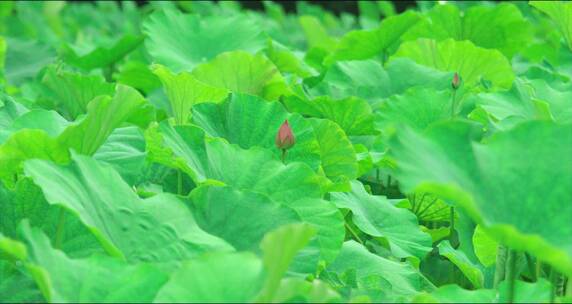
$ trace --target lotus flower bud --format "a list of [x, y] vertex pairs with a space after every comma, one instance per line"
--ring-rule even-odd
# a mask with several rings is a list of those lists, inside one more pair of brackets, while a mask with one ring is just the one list
[[455, 72], [455, 73], [452, 80], [452, 87], [455, 91], [456, 90], [459, 88], [460, 84], [460, 80], [459, 76], [457, 72]]
[[291, 128], [290, 127], [287, 120], [285, 120], [283, 124], [280, 127], [276, 136], [275, 143], [278, 148], [284, 150], [291, 148], [295, 143], [295, 138]]

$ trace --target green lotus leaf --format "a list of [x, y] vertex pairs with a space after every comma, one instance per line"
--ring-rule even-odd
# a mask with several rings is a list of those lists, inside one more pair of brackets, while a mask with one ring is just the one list
[[475, 254], [480, 262], [487, 267], [494, 265], [496, 262], [497, 251], [498, 247], [498, 243], [487, 234], [478, 224], [473, 235], [473, 245]]
[[157, 62], [165, 65], [175, 72], [189, 71], [199, 64], [206, 62], [225, 52], [238, 50], [242, 50], [254, 54], [265, 46], [266, 38], [259, 25], [245, 15], [233, 14], [233, 16], [212, 16], [204, 17], [197, 15], [189, 15], [173, 10], [164, 10], [153, 13], [143, 24], [144, 31], [149, 38], [146, 42], [146, 47]]
[[384, 66], [391, 82], [391, 92], [394, 94], [402, 94], [410, 88], [418, 86], [422, 86], [426, 88], [433, 88], [436, 90], [451, 90], [451, 81], [453, 78], [453, 72], [446, 72], [419, 64], [408, 58], [394, 58]]
[[258, 293], [262, 287], [264, 276], [262, 261], [255, 255], [251, 253], [210, 253], [185, 262], [181, 267], [172, 274], [168, 281], [161, 289], [155, 298], [155, 302], [167, 302], [171, 303], [186, 302], [200, 302], [204, 303], [219, 302], [250, 302]]
[[[524, 18], [516, 5], [508, 3], [505, 3], [490, 7], [482, 6], [473, 6], [462, 13], [458, 7], [450, 4], [434, 6], [427, 14], [427, 18], [418, 23], [415, 27], [405, 34], [404, 40], [412, 40], [418, 38], [429, 38], [439, 40], [450, 38], [460, 41], [469, 40], [477, 46], [489, 49], [497, 49], [509, 58], [511, 58], [532, 40], [532, 27]], [[519, 28], [518, 32], [513, 30]]]
[[[365, 247], [354, 241], [347, 241], [344, 244], [340, 253], [337, 258], [326, 270], [339, 275], [349, 271], [354, 271], [358, 285], [363, 284], [367, 284], [367, 280], [377, 277], [382, 278], [389, 283], [388, 289], [383, 291], [395, 300], [408, 298], [422, 291], [430, 291], [435, 288], [432, 283], [410, 264], [392, 261], [369, 252]], [[383, 286], [379, 285], [374, 288], [380, 289]]]
[[402, 14], [385, 18], [377, 28], [369, 30], [357, 30], [349, 32], [343, 36], [332, 53], [324, 60], [327, 66], [336, 61], [357, 60], [363, 60], [372, 58], [383, 53], [388, 54], [388, 49], [396, 44], [400, 41], [403, 34], [405, 33], [418, 22], [420, 18], [419, 14], [412, 11], [409, 11]]
[[315, 99], [311, 100], [302, 99], [295, 96], [291, 96], [284, 99], [286, 105], [289, 110], [294, 112], [319, 118], [326, 118], [338, 124], [343, 130], [345, 134], [349, 136], [358, 135], [369, 135], [375, 133], [373, 122], [372, 110], [369, 104], [365, 101], [358, 98], [352, 97], [336, 100], [326, 96], [319, 97]]
[[344, 133], [335, 123], [325, 120], [315, 120], [307, 121], [297, 114], [289, 115], [279, 103], [269, 103], [253, 96], [237, 94], [233, 94], [230, 100], [219, 105], [207, 104], [197, 106], [193, 112], [193, 122], [202, 127], [211, 136], [221, 137], [246, 149], [256, 146], [264, 147], [272, 151], [275, 159], [279, 159], [281, 152], [275, 145], [276, 134], [281, 124], [288, 118], [297, 142], [287, 153], [285, 159], [286, 163], [301, 161], [316, 169], [320, 164], [326, 176], [334, 183], [344, 183], [356, 177], [357, 171], [357, 162], [353, 148]]
[[252, 250], [257, 248], [259, 243], [266, 233], [283, 225], [300, 221], [298, 214], [293, 209], [273, 201], [265, 195], [243, 190], [237, 190], [230, 187], [207, 186], [197, 188], [191, 193], [196, 221], [207, 232], [226, 240], [238, 250]]
[[334, 184], [331, 189], [338, 187], [345, 189], [350, 187], [344, 186], [350, 181], [357, 178], [358, 168], [357, 160], [353, 146], [341, 128], [335, 123], [326, 119], [312, 119], [311, 121], [319, 144], [321, 156], [321, 167], [326, 175]]
[[424, 293], [415, 296], [412, 302], [415, 303], [493, 303], [496, 296], [494, 290], [487, 289], [467, 290], [462, 288], [457, 285], [452, 284], [441, 286], [430, 294]]
[[433, 243], [437, 243], [442, 240], [450, 236], [451, 234], [449, 227], [442, 227], [434, 229], [430, 229], [425, 227], [426, 226], [422, 226], [421, 229], [422, 231], [427, 233], [431, 236]]
[[67, 163], [69, 160], [69, 153], [65, 147], [61, 145], [54, 139], [48, 136], [43, 130], [24, 129], [12, 134], [4, 144], [0, 146], [0, 163], [2, 167], [0, 171], [0, 178], [4, 184], [9, 187], [13, 187], [18, 179], [18, 174], [22, 172], [22, 168], [24, 161], [35, 158], [49, 160], [59, 163]]
[[[97, 46], [107, 46], [115, 44], [118, 39], [123, 37], [127, 34], [136, 35], [140, 35], [140, 24], [146, 13], [138, 10], [136, 3], [130, 2], [122, 4], [108, 2], [110, 3], [96, 3], [88, 6], [80, 5], [78, 6], [67, 3], [59, 14], [65, 34], [83, 33], [85, 36], [77, 42], [85, 42], [74, 44], [74, 47], [83, 49], [87, 52], [91, 51]], [[104, 14], [98, 14], [98, 12], [104, 12]]]
[[445, 257], [460, 269], [463, 274], [468, 278], [475, 288], [479, 289], [483, 287], [484, 281], [484, 276], [481, 270], [478, 265], [473, 264], [465, 254], [461, 251], [453, 248], [448, 240], [444, 240], [438, 244], [439, 254]]
[[566, 124], [572, 122], [572, 109], [570, 106], [570, 98], [572, 98], [572, 93], [568, 88], [560, 90], [553, 87], [552, 84], [540, 79], [530, 80], [532, 86], [534, 89], [534, 96], [539, 99], [535, 104], [538, 108], [538, 103], [545, 103], [548, 107], [547, 112], [551, 119], [559, 123]]
[[366, 192], [362, 184], [356, 180], [351, 182], [352, 190], [350, 193], [331, 193], [331, 200], [335, 203], [338, 208], [347, 209], [351, 210], [353, 223], [362, 231], [367, 234], [376, 237], [382, 237], [387, 239], [391, 252], [396, 256], [401, 258], [410, 257], [416, 257], [422, 260], [431, 249], [432, 239], [429, 235], [421, 231], [415, 215], [406, 209], [395, 207], [384, 196], [374, 196]]
[[260, 244], [263, 255], [263, 261], [267, 274], [263, 287], [257, 298], [257, 302], [268, 302], [273, 298], [280, 286], [281, 278], [285, 275], [293, 260], [297, 257], [297, 253], [304, 248], [316, 233], [314, 229], [310, 225], [303, 223], [294, 223], [296, 224], [285, 225], [266, 234]]
[[51, 110], [50, 111], [41, 109], [34, 109], [14, 119], [8, 130], [12, 133], [24, 129], [37, 129], [45, 131], [50, 137], [56, 137], [61, 134], [70, 123], [55, 111]]
[[86, 113], [89, 102], [96, 97], [102, 95], [106, 95], [113, 96], [114, 90], [114, 85], [106, 82], [104, 78], [100, 76], [88, 76], [76, 73], [61, 71], [57, 71], [55, 67], [52, 67], [47, 70], [42, 79], [42, 83], [47, 89], [45, 93], [55, 106], [59, 108], [72, 120], [76, 119], [79, 115]]
[[152, 118], [152, 107], [145, 100], [135, 89], [122, 85], [118, 85], [115, 94], [112, 98], [108, 96], [102, 96], [95, 99], [88, 105], [88, 114], [79, 122], [66, 128], [64, 132], [58, 137], [58, 141], [64, 146], [74, 149], [79, 153], [89, 155], [93, 155], [115, 128], [119, 127], [124, 122], [128, 121], [140, 126], [146, 126]]
[[297, 114], [290, 114], [278, 103], [265, 101], [259, 97], [242, 94], [232, 94], [230, 99], [220, 104], [211, 103], [198, 105], [193, 108], [192, 122], [204, 129], [207, 134], [214, 137], [222, 137], [231, 143], [239, 145], [242, 149], [248, 149], [256, 146], [265, 148], [273, 153], [275, 159], [280, 159], [282, 151], [275, 146], [276, 135], [283, 122], [287, 119], [296, 139], [295, 145], [286, 152], [285, 164], [297, 161], [304, 162], [317, 171], [320, 164], [320, 147], [312, 124]]
[[189, 72], [182, 72], [176, 75], [172, 74], [165, 66], [155, 65], [153, 68], [153, 73], [158, 76], [162, 83], [169, 100], [175, 121], [179, 124], [184, 124], [188, 122], [188, 118], [191, 112], [192, 107], [197, 104], [207, 102], [220, 102], [226, 98], [229, 92], [225, 89], [210, 86], [197, 80]]
[[147, 96], [155, 90], [161, 87], [161, 83], [159, 78], [151, 71], [150, 67], [146, 63], [139, 61], [130, 60], [124, 64], [119, 67], [117, 74], [113, 74], [114, 79], [119, 83], [135, 88], [144, 92]]
[[6, 49], [7, 49], [6, 40], [2, 37], [0, 37], [0, 72], [2, 73], [1, 75], [3, 76], [3, 73], [5, 65]]
[[84, 70], [91, 70], [97, 68], [107, 67], [115, 63], [137, 48], [144, 41], [143, 37], [130, 34], [126, 34], [115, 42], [111, 47], [102, 46], [98, 46], [86, 53], [78, 53], [72, 46], [66, 45], [64, 47], [63, 57], [66, 62], [72, 65], [80, 68]]
[[6, 94], [0, 91], [0, 133], [0, 143], [4, 141], [10, 133], [6, 129], [10, 128], [16, 118], [20, 116], [29, 111], [26, 107], [19, 103], [15, 102], [13, 98]]
[[[53, 248], [48, 238], [37, 228], [30, 227], [29, 223], [24, 221], [20, 227], [20, 231], [29, 253], [27, 259], [23, 261], [40, 288], [45, 299], [50, 302], [83, 302], [102, 301], [107, 302], [138, 301], [152, 301], [161, 286], [167, 281], [168, 277], [158, 267], [147, 264], [128, 265], [123, 261], [103, 255], [95, 255], [85, 259], [71, 259], [62, 252]], [[120, 290], [116, 286], [121, 286]]]
[[[203, 131], [197, 127], [189, 126], [170, 126], [165, 122], [158, 126], [159, 133], [155, 133], [155, 142], [148, 144], [151, 149], [163, 142], [162, 148], [157, 147], [157, 151], [149, 151], [151, 160], [182, 170], [191, 176], [196, 184], [217, 181], [241, 190], [250, 190], [268, 195], [271, 199], [281, 202], [295, 201], [302, 198], [321, 198], [320, 184], [324, 181], [305, 164], [296, 162], [285, 165], [276, 159], [272, 152], [259, 148], [244, 150], [235, 145], [229, 144], [221, 140], [205, 140]], [[148, 137], [152, 135], [154, 131], [150, 130]]]
[[440, 90], [450, 89], [454, 71], [444, 71], [418, 63], [409, 58], [392, 57], [391, 61], [386, 64], [384, 69], [380, 63], [375, 60], [353, 61], [338, 62], [329, 67], [322, 81], [309, 90], [312, 96], [327, 96], [334, 99], [342, 99], [356, 97], [366, 100], [372, 106], [395, 94], [402, 94], [410, 88], [418, 86]]
[[18, 86], [36, 76], [37, 73], [45, 66], [53, 62], [55, 58], [55, 52], [48, 46], [42, 43], [13, 37], [7, 37], [6, 40], [7, 49], [5, 59], [4, 75], [8, 83], [9, 84]]
[[334, 205], [327, 201], [316, 199], [303, 199], [293, 202], [279, 203], [270, 199], [268, 196], [244, 190], [238, 190], [228, 187], [209, 186], [198, 188], [193, 191], [191, 196], [196, 207], [196, 218], [200, 226], [208, 232], [226, 240], [239, 250], [253, 250], [266, 232], [285, 224], [302, 221], [308, 223], [316, 230], [317, 243], [312, 243], [303, 261], [305, 265], [301, 265], [296, 269], [314, 269], [319, 257], [326, 262], [333, 261], [340, 249], [344, 239], [343, 217]]
[[[414, 297], [413, 302], [416, 303], [506, 303], [508, 300], [507, 296], [508, 288], [508, 282], [504, 281], [499, 284], [498, 292], [494, 290], [490, 289], [467, 290], [462, 288], [457, 285], [448, 285], [442, 286], [430, 294], [422, 293]], [[546, 279], [542, 278], [533, 283], [516, 280], [514, 290], [514, 297], [511, 303], [528, 303], [532, 302], [539, 303], [549, 303], [552, 286]]]
[[59, 166], [46, 160], [28, 160], [25, 165], [25, 171], [43, 191], [48, 202], [53, 205], [60, 205], [74, 212], [92, 232], [111, 255], [123, 257], [130, 261], [168, 261], [189, 258], [210, 250], [228, 251], [233, 249], [227, 243], [201, 230], [195, 222], [193, 216], [180, 200], [171, 195], [161, 194], [145, 200], [139, 198], [112, 168], [88, 157], [74, 154], [72, 163], [68, 166]]
[[[551, 300], [552, 288], [552, 284], [544, 278], [539, 278], [539, 280], [533, 283], [529, 282], [525, 282], [518, 280], [515, 281], [513, 303], [528, 303], [532, 302], [541, 303], [549, 303]], [[498, 290], [499, 294], [498, 302], [508, 302], [508, 288], [509, 290], [508, 282], [505, 280], [499, 284]]]
[[[100, 97], [90, 103], [88, 115], [77, 123], [67, 126], [68, 122], [54, 112], [39, 110], [33, 110], [15, 119], [12, 123], [12, 130], [23, 129], [14, 133], [0, 148], [0, 163], [4, 164], [6, 169], [0, 173], [0, 178], [10, 186], [16, 181], [15, 174], [21, 171], [21, 166], [24, 160], [36, 158], [51, 160], [57, 163], [66, 163], [69, 159], [68, 149], [72, 148], [83, 154], [94, 154], [105, 141], [110, 134], [126, 120], [145, 125], [150, 113], [150, 107], [145, 101], [142, 96], [133, 89], [123, 86], [119, 86], [113, 99], [107, 96]], [[50, 137], [54, 135], [58, 138]], [[32, 130], [28, 128], [39, 129]]]
[[298, 18], [298, 21], [303, 31], [309, 48], [314, 48], [314, 47], [329, 51], [333, 50], [336, 47], [337, 41], [329, 35], [327, 31], [324, 27], [319, 19], [314, 16], [307, 15], [303, 15]]
[[529, 120], [534, 120], [542, 117], [540, 109], [535, 106], [535, 99], [533, 99], [531, 92], [533, 88], [523, 80], [517, 79], [514, 83], [513, 87], [508, 91], [491, 93], [482, 93], [475, 95], [471, 98], [478, 107], [484, 111], [484, 124], [492, 124], [495, 129], [504, 130], [510, 129], [519, 123]]
[[377, 111], [379, 125], [386, 127], [396, 127], [402, 124], [407, 125], [416, 130], [423, 130], [432, 124], [439, 121], [450, 119], [453, 115], [452, 97], [450, 91], [436, 91], [432, 89], [420, 88], [413, 88], [400, 95], [394, 95], [381, 105]]
[[337, 302], [341, 300], [340, 296], [334, 289], [324, 282], [317, 280], [311, 282], [297, 278], [285, 278], [281, 280], [280, 285], [277, 290], [271, 301], [277, 303], [295, 302], [300, 303], [317, 303], [315, 302], [326, 303]]
[[196, 184], [208, 182], [207, 176], [208, 172], [204, 164], [208, 164], [205, 143], [205, 135], [203, 130], [197, 127], [189, 126], [170, 126], [167, 121], [160, 124], [153, 124], [145, 131], [146, 149], [149, 161], [182, 171], [189, 175]]
[[[15, 240], [9, 238], [0, 233], [0, 250], [2, 250], [4, 255], [2, 257], [7, 260], [6, 257], [9, 259], [14, 259], [19, 260], [27, 258], [27, 249], [25, 245]], [[4, 268], [6, 265], [2, 263], [0, 267]]]
[[13, 190], [3, 189], [0, 185], [0, 212], [1, 216], [0, 225], [0, 231], [7, 236], [15, 238], [18, 236], [17, 230], [18, 226], [22, 220], [27, 220], [35, 227], [41, 228], [57, 248], [62, 250], [72, 258], [85, 257], [96, 252], [103, 253], [103, 250], [97, 240], [75, 215], [59, 206], [50, 205], [44, 197], [41, 188], [34, 184], [30, 178], [21, 178], [16, 184]]
[[528, 80], [524, 79], [517, 79], [510, 91], [478, 94], [473, 97], [474, 103], [487, 112], [493, 118], [487, 119], [496, 129], [503, 130], [510, 129], [519, 123], [530, 120], [553, 120], [560, 123], [568, 123], [572, 122], [572, 111], [569, 105], [569, 101], [572, 95], [568, 90], [558, 90], [550, 86], [545, 80], [541, 79]]
[[514, 78], [514, 74], [509, 61], [497, 50], [484, 49], [476, 46], [471, 41], [457, 41], [450, 39], [439, 41], [421, 38], [414, 41], [409, 41], [402, 43], [396, 53], [389, 59], [404, 57], [412, 59], [417, 63], [443, 71], [458, 72], [465, 84], [470, 87], [482, 86], [482, 81], [490, 81], [494, 88], [507, 89], [511, 87]]
[[353, 96], [364, 99], [370, 103], [378, 102], [392, 94], [390, 79], [388, 74], [383, 68], [381, 63], [375, 60], [364, 60], [362, 61], [351, 61], [337, 62], [329, 67], [322, 81], [316, 86], [312, 87], [309, 91], [311, 95], [316, 97], [326, 95], [336, 99], [341, 99]]
[[374, 166], [374, 161], [368, 149], [365, 145], [361, 144], [354, 144], [354, 149], [356, 153], [356, 157], [358, 162], [358, 172], [357, 176], [360, 177], [369, 172]]
[[[235, 1], [153, 1], [145, 4], [98, 1], [94, 3], [14, 1], [0, 1], [0, 302], [351, 302], [566, 302], [570, 297], [572, 269], [572, 83], [571, 4], [564, 2], [417, 1], [417, 7], [401, 8], [389, 1], [359, 1], [355, 3], [239, 3]], [[286, 120], [295, 139], [285, 151], [276, 145], [277, 133]], [[504, 264], [501, 247], [517, 253], [515, 267], [506, 266], [509, 275], [494, 271], [497, 263]]]
[[[420, 222], [430, 223], [433, 222], [450, 222], [450, 205], [445, 202], [434, 195], [427, 193], [413, 193], [407, 197], [407, 202], [409, 205], [412, 212], [416, 215]], [[440, 235], [446, 232], [448, 233], [448, 227], [441, 227], [433, 233]]]
[[327, 263], [332, 262], [338, 254], [341, 248], [345, 235], [344, 220], [342, 215], [333, 202], [320, 199], [304, 198], [299, 200], [283, 203], [294, 210], [303, 221], [311, 225], [316, 231], [316, 236], [320, 251], [320, 259]]
[[[391, 152], [397, 163], [396, 175], [405, 191], [417, 189], [436, 194], [462, 208], [495, 240], [516, 250], [527, 251], [564, 273], [572, 273], [572, 229], [566, 224], [572, 221], [571, 205], [561, 203], [572, 200], [569, 190], [572, 184], [568, 163], [572, 165], [572, 128], [568, 125], [558, 125], [550, 122], [533, 121], [520, 124], [509, 131], [498, 133], [483, 144], [476, 143], [480, 133], [476, 127], [464, 122], [452, 122], [433, 125], [423, 135], [404, 128], [390, 143]], [[542, 225], [538, 225], [537, 217], [551, 218]], [[543, 166], [539, 166], [532, 159], [543, 162]], [[532, 180], [526, 176], [536, 176]]]
[[[13, 263], [4, 260], [0, 262], [0, 293], [2, 296], [2, 303], [17, 302], [21, 303], [26, 302], [40, 302], [44, 301], [41, 292], [30, 275], [25, 272], [25, 268], [21, 266], [16, 269], [13, 269]], [[21, 246], [25, 248], [23, 244], [6, 238], [3, 239], [11, 241], [16, 245]], [[7, 249], [4, 247], [0, 248], [0, 253]]]
[[293, 74], [301, 78], [316, 76], [317, 72], [304, 62], [300, 52], [296, 52], [277, 42], [272, 40], [268, 42], [268, 45], [265, 51], [266, 56], [274, 63], [281, 73], [285, 74], [288, 73]]
[[536, 1], [530, 1], [529, 4], [541, 11], [549, 16], [556, 25], [558, 29], [562, 34], [566, 41], [569, 49], [572, 50], [572, 5], [571, 3], [556, 1], [552, 2]]
[[244, 51], [234, 51], [220, 54], [209, 62], [199, 65], [192, 71], [192, 75], [198, 80], [208, 85], [229, 90], [233, 92], [260, 96], [267, 100], [276, 100], [282, 95], [289, 95], [290, 91], [282, 76], [275, 65], [262, 54], [253, 55]]
[[104, 143], [92, 157], [97, 160], [111, 164], [114, 168], [128, 184], [133, 185], [140, 179], [144, 170], [146, 158], [145, 147], [145, 139], [142, 131], [138, 127], [132, 126], [130, 127], [118, 128], [113, 131]]

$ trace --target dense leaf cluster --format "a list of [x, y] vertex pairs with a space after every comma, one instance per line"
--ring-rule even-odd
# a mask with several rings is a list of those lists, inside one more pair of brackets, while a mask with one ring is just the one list
[[[295, 14], [286, 14], [278, 4], [265, 0], [263, 12], [248, 11], [233, 1], [152, 2], [140, 7], [131, 2], [0, 2], [0, 302], [483, 302], [572, 300], [572, 108], [572, 2], [509, 3], [420, 1], [416, 7], [398, 15], [388, 1], [360, 1], [360, 14], [336, 16], [316, 6], [300, 1]], [[288, 146], [276, 146], [277, 131], [288, 120]]]

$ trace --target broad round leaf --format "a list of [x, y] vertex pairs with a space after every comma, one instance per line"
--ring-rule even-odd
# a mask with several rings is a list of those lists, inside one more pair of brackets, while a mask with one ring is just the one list
[[175, 72], [190, 71], [197, 65], [212, 59], [218, 55], [227, 51], [242, 50], [254, 53], [264, 47], [265, 37], [259, 26], [253, 20], [238, 14], [232, 17], [216, 16], [201, 18], [197, 15], [189, 15], [173, 10], [164, 10], [153, 13], [143, 24], [144, 32], [150, 37], [146, 42], [147, 48], [156, 61], [167, 66]]
[[403, 42], [393, 58], [404, 57], [412, 59], [420, 64], [435, 68], [439, 70], [459, 73], [466, 85], [473, 87], [479, 86], [482, 81], [487, 80], [491, 82], [493, 86], [502, 89], [506, 89], [510, 88], [515, 77], [511, 67], [510, 63], [504, 55], [497, 50], [484, 49], [476, 46], [469, 41], [456, 41], [452, 39], [448, 39], [441, 41], [421, 38], [414, 41]]
[[[514, 249], [528, 251], [564, 273], [572, 273], [572, 227], [566, 223], [572, 222], [572, 205], [565, 203], [571, 201], [572, 173], [569, 169], [572, 165], [572, 126], [536, 121], [521, 124], [509, 131], [497, 134], [482, 144], [471, 141], [478, 137], [476, 129], [466, 123], [454, 122], [435, 125], [422, 135], [407, 129], [399, 133], [390, 144], [393, 157], [397, 160], [396, 174], [405, 190], [418, 189], [436, 194], [460, 206], [496, 240]], [[538, 218], [550, 219], [539, 225]]]
[[331, 198], [338, 208], [349, 209], [353, 213], [352, 218], [357, 227], [365, 233], [377, 237], [383, 237], [387, 239], [390, 249], [395, 256], [403, 258], [412, 256], [423, 259], [431, 249], [432, 240], [429, 235], [421, 231], [416, 219], [415, 215], [406, 209], [395, 207], [384, 196], [374, 196], [367, 193], [361, 183], [357, 181], [351, 182], [352, 189], [352, 193], [331, 193]]
[[168, 261], [189, 258], [210, 250], [228, 251], [234, 249], [224, 241], [201, 230], [194, 221], [193, 216], [183, 202], [171, 195], [162, 194], [142, 201], [111, 167], [85, 156], [74, 155], [72, 163], [68, 166], [60, 166], [45, 160], [31, 160], [26, 162], [25, 171], [42, 189], [49, 204], [60, 205], [76, 213], [81, 220], [94, 234], [110, 254], [123, 257], [130, 261]]
[[263, 281], [263, 269], [262, 261], [252, 253], [210, 253], [185, 262], [177, 271], [172, 274], [170, 280], [161, 288], [154, 302], [168, 302], [172, 303], [185, 302], [201, 302], [205, 303], [216, 302], [251, 302], [261, 288]]

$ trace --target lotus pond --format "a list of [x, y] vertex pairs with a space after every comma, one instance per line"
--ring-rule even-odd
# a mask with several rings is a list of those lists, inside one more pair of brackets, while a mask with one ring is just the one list
[[258, 2], [259, 10], [245, 8], [245, 3], [231, 1], [123, 2], [1, 1], [0, 6], [0, 302], [356, 302], [441, 303], [572, 302], [572, 14], [572, 2], [419, 1], [402, 12], [389, 1], [360, 1], [355, 4], [359, 14], [335, 13], [314, 2], [296, 2], [292, 11], [273, 1]]

